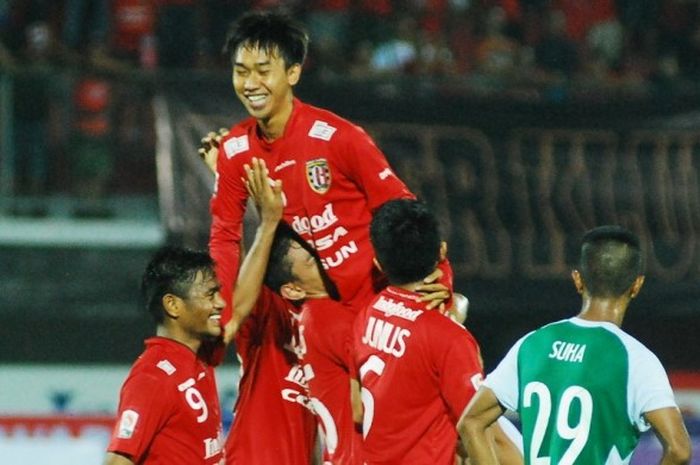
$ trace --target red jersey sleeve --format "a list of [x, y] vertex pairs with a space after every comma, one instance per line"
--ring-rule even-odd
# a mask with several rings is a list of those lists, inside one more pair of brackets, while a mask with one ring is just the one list
[[222, 294], [228, 305], [222, 315], [222, 326], [228, 322], [232, 314], [232, 293], [236, 280], [241, 252], [240, 245], [248, 195], [245, 186], [241, 180], [242, 170], [240, 164], [235, 161], [235, 157], [229, 158], [224, 149], [227, 140], [223, 140], [220, 148], [217, 161], [216, 186], [210, 205], [212, 219], [210, 232], [209, 251], [216, 264], [216, 273], [222, 287]]
[[464, 328], [441, 315], [436, 314], [437, 318], [444, 319], [440, 323], [446, 329], [432, 332], [440, 337], [435, 337], [430, 345], [435, 351], [435, 368], [439, 374], [440, 390], [452, 420], [456, 425], [468, 403], [474, 395], [483, 376], [479, 346], [471, 334]]
[[167, 390], [163, 389], [162, 382], [156, 376], [142, 373], [134, 376], [127, 380], [121, 392], [117, 421], [107, 450], [129, 456], [136, 463], [140, 463], [140, 459], [148, 449], [156, 434], [166, 423], [170, 414], [170, 406], [173, 405]]
[[365, 195], [369, 209], [373, 211], [386, 201], [399, 198], [415, 198], [408, 188], [396, 175], [391, 168], [385, 156], [365, 131], [358, 126], [349, 125], [348, 130], [343, 131], [339, 146], [335, 146], [339, 154], [336, 158], [337, 164], [347, 177], [352, 180]]

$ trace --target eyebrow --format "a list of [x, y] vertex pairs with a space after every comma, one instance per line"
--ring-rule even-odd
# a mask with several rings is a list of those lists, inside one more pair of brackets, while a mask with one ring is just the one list
[[[267, 60], [269, 61], [255, 62], [254, 67], [272, 66], [271, 65], [271, 61]], [[247, 68], [247, 67], [244, 63], [240, 62], [236, 62], [235, 61], [234, 66], [239, 67]]]

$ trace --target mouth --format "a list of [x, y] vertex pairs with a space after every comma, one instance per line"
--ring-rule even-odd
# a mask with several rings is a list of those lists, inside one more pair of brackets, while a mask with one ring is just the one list
[[209, 320], [212, 321], [216, 322], [218, 325], [221, 319], [221, 314], [219, 313], [216, 314], [214, 314], [209, 317]]
[[255, 95], [246, 95], [245, 98], [251, 108], [259, 110], [263, 108], [267, 102], [267, 95], [261, 95], [257, 94]]

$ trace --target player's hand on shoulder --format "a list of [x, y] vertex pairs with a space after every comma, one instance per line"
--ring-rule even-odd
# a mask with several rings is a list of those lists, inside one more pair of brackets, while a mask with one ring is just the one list
[[273, 180], [269, 178], [269, 173], [264, 160], [254, 157], [251, 161], [251, 165], [245, 164], [244, 168], [246, 175], [246, 179], [243, 179], [249, 194], [253, 200], [257, 207], [262, 221], [277, 224], [282, 217], [282, 214], [284, 205], [282, 193], [282, 184], [281, 180]]
[[451, 295], [450, 289], [439, 281], [443, 274], [442, 270], [437, 269], [424, 279], [422, 284], [416, 288], [416, 292], [422, 294], [420, 301], [428, 302], [427, 309], [437, 309], [442, 312], [446, 312], [445, 303], [450, 299]]
[[216, 173], [218, 152], [221, 141], [229, 132], [226, 128], [222, 128], [217, 132], [209, 132], [206, 136], [201, 139], [200, 148], [197, 150], [200, 157], [205, 163], [210, 170], [214, 173]]

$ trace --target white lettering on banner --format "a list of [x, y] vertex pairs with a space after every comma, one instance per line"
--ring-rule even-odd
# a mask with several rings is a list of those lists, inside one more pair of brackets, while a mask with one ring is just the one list
[[340, 265], [348, 258], [353, 254], [357, 253], [359, 250], [355, 241], [351, 241], [351, 242], [345, 245], [341, 246], [339, 250], [335, 251], [333, 255], [321, 259], [321, 262], [324, 267], [324, 269], [328, 269], [336, 267]]
[[547, 357], [562, 361], [582, 363], [585, 354], [586, 344], [579, 344], [562, 341], [555, 341], [552, 345], [552, 351]]
[[314, 240], [314, 245], [317, 251], [321, 251], [329, 248], [342, 237], [348, 234], [348, 231], [344, 227], [340, 226], [331, 233], [323, 237]]
[[319, 139], [327, 141], [330, 141], [333, 135], [337, 129], [331, 126], [326, 122], [318, 120], [314, 122], [314, 123], [308, 134], [310, 137]]
[[423, 310], [413, 310], [404, 306], [403, 302], [398, 302], [380, 295], [380, 298], [374, 303], [373, 308], [384, 313], [386, 316], [394, 316], [408, 320], [415, 321], [423, 312]]
[[302, 217], [295, 215], [292, 221], [292, 228], [300, 235], [308, 234], [318, 232], [327, 229], [338, 221], [338, 219], [334, 212], [332, 202], [325, 205], [322, 213], [318, 215], [313, 215], [310, 217]]
[[227, 158], [229, 159], [240, 153], [244, 152], [249, 150], [249, 142], [247, 134], [239, 137], [233, 137], [229, 139], [224, 142], [224, 150]]
[[409, 330], [395, 325], [378, 318], [370, 317], [367, 324], [364, 336], [362, 338], [362, 343], [395, 357], [399, 358], [404, 355], [406, 348], [406, 339], [412, 334]]

